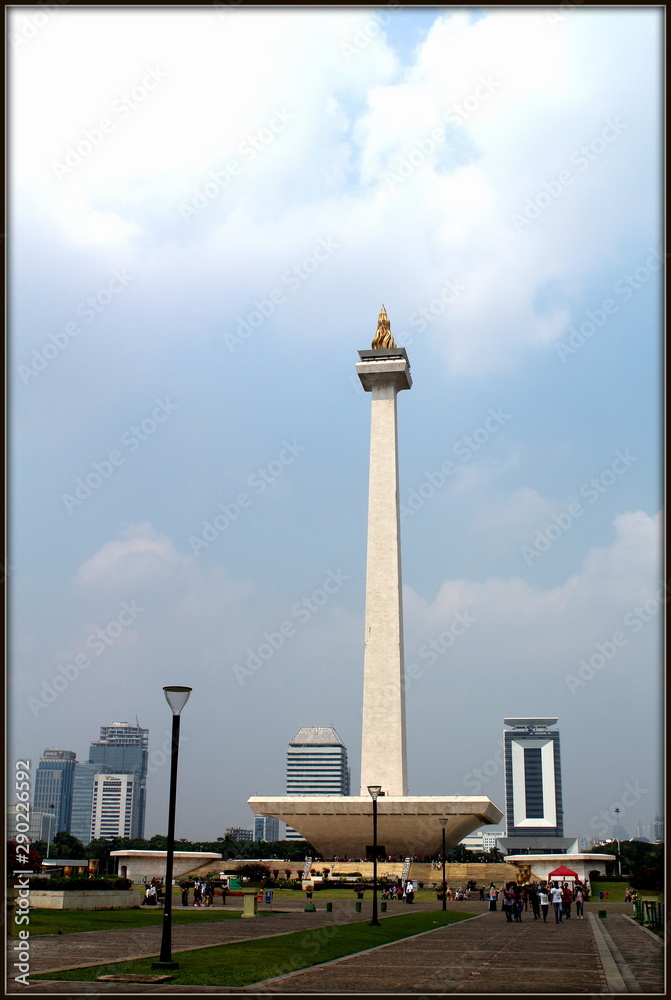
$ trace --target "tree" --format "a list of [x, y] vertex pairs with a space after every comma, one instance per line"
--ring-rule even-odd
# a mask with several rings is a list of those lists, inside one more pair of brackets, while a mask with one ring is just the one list
[[7, 843], [7, 866], [8, 872], [12, 873], [23, 869], [27, 871], [39, 872], [41, 867], [42, 859], [42, 855], [36, 848], [35, 844], [28, 845], [28, 855], [26, 856], [24, 845], [19, 845], [16, 840], [9, 840]]
[[86, 851], [82, 842], [77, 838], [66, 831], [60, 831], [55, 836], [53, 840], [53, 857], [60, 860], [82, 860], [86, 855]]
[[473, 854], [462, 844], [457, 844], [446, 856], [446, 861], [449, 863], [467, 863], [473, 860]]

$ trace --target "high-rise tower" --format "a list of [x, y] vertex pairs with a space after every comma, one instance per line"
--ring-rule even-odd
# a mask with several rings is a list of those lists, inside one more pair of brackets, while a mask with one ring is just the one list
[[144, 837], [144, 826], [146, 802], [146, 779], [148, 767], [148, 730], [125, 722], [120, 722], [100, 727], [100, 739], [90, 745], [89, 763], [102, 765], [99, 773], [119, 775], [135, 774], [136, 778], [131, 784], [124, 782], [124, 811], [123, 824], [126, 829], [126, 796], [131, 788], [131, 817], [129, 838], [140, 838]]
[[52, 837], [57, 833], [63, 831], [70, 832], [74, 776], [76, 763], [76, 753], [72, 751], [46, 749], [41, 758], [35, 775], [34, 806], [35, 811], [55, 814], [54, 829], [50, 831]]

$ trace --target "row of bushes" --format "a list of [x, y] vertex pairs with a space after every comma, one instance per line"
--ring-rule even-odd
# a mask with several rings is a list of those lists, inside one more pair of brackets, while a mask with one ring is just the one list
[[37, 890], [54, 891], [76, 891], [87, 890], [108, 891], [127, 890], [132, 887], [132, 880], [116, 877], [86, 878], [73, 876], [69, 877], [47, 879], [34, 877], [29, 880], [29, 888]]

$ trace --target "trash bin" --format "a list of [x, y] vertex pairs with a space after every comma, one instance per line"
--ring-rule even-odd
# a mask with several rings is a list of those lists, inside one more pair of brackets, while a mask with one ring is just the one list
[[265, 892], [264, 897], [265, 903], [268, 903], [266, 904], [272, 903], [273, 898], [273, 894], [272, 890], [270, 890]]
[[362, 906], [361, 901], [356, 901], [355, 906], [355, 910], [357, 913], [361, 913], [361, 908]]
[[315, 912], [316, 908], [314, 903], [310, 901], [308, 901], [305, 906], [304, 908], [304, 912]]
[[333, 906], [332, 902], [330, 900], [326, 905], [326, 911], [328, 912], [332, 912]]
[[604, 893], [603, 891], [599, 891], [599, 899], [602, 900], [604, 899]]
[[607, 917], [607, 911], [605, 910], [599, 910], [598, 913], [600, 919], [606, 919]]
[[381, 904], [381, 912], [386, 912], [387, 910], [387, 903], [386, 901], [382, 901]]

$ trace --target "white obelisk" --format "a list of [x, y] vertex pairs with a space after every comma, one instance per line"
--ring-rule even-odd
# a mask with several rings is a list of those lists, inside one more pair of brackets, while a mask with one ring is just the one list
[[365, 391], [371, 392], [371, 429], [365, 626], [363, 713], [361, 768], [361, 795], [368, 795], [368, 785], [380, 785], [386, 796], [407, 796], [407, 787], [401, 574], [396, 411], [396, 394], [412, 385], [406, 351], [393, 343], [386, 311], [383, 306], [378, 322], [378, 329], [371, 350], [358, 352], [361, 360], [355, 367]]

